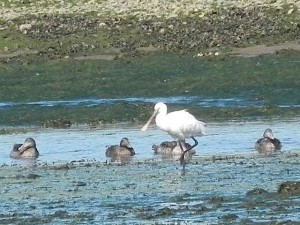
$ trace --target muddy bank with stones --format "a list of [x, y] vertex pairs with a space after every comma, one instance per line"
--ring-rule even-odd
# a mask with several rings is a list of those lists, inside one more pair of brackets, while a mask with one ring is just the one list
[[[155, 51], [201, 54], [207, 54], [211, 52], [227, 52], [234, 47], [238, 48], [262, 44], [270, 45], [292, 41], [298, 41], [300, 33], [298, 2], [282, 3], [270, 2], [246, 4], [242, 0], [236, 4], [228, 2], [229, 4], [211, 3], [206, 6], [202, 3], [201, 7], [192, 3], [177, 6], [172, 10], [167, 7], [173, 3], [164, 3], [167, 10], [158, 9], [153, 12], [153, 6], [158, 7], [157, 2], [145, 6], [144, 12], [138, 7], [129, 9], [125, 7], [123, 11], [102, 11], [96, 10], [100, 3], [95, 3], [95, 10], [85, 9], [86, 5], [82, 4], [82, 14], [75, 10], [75, 6], [66, 5], [62, 14], [50, 9], [48, 13], [33, 5], [39, 3], [23, 4], [23, 12], [17, 6], [14, 10], [12, 5], [5, 5], [7, 8], [0, 23], [0, 34], [3, 40], [0, 46], [1, 58], [2, 62], [18, 61], [22, 63], [27, 63], [33, 60], [63, 58], [81, 56], [105, 55], [97, 59], [112, 59], [125, 56], [133, 56]], [[13, 12], [19, 12], [18, 17]], [[59, 6], [54, 5], [54, 9]]]

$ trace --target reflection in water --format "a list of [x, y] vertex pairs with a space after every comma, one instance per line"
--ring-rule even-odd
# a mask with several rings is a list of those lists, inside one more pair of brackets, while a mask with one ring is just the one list
[[109, 159], [105, 162], [108, 164], [110, 164], [110, 162], [115, 163], [120, 163], [120, 165], [126, 165], [130, 163], [133, 159], [133, 157], [129, 155], [116, 155], [109, 157]]
[[10, 165], [20, 165], [25, 166], [25, 167], [34, 169], [38, 164], [38, 163], [36, 159], [11, 159]]
[[[170, 160], [174, 161], [178, 161], [178, 166], [180, 163], [180, 161], [181, 155], [177, 154], [157, 154], [157, 155], [160, 159], [169, 161]], [[192, 159], [193, 155], [191, 154], [187, 154], [187, 152], [184, 156], [185, 163], [189, 163]]]

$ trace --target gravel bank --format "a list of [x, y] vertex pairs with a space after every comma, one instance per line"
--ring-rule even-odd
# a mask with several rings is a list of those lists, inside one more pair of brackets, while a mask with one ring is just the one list
[[240, 48], [262, 44], [271, 45], [288, 42], [298, 42], [300, 34], [300, 15], [299, 11], [300, 1], [281, 1], [271, 0], [249, 1], [244, 0], [236, 1], [193, 1], [189, 0], [177, 1], [147, 0], [109, 1], [78, 1], [74, 2], [62, 1], [43, 1], [24, 0], [4, 2], [0, 10], [0, 36], [4, 37], [0, 46], [0, 58], [9, 59], [18, 57], [21, 52], [48, 59], [52, 59], [103, 54], [103, 49], [112, 49], [108, 53], [112, 59], [125, 54], [136, 55], [146, 51], [161, 50], [171, 52], [190, 53], [209, 52], [213, 48], [215, 52], [235, 48]]
[[271, 7], [281, 9], [288, 7], [294, 10], [289, 13], [300, 8], [300, 2], [296, 0], [254, 0], [250, 1], [246, 0], [201, 0], [203, 1], [187, 0], [170, 1], [162, 0], [121, 0], [123, 1], [112, 0], [104, 1], [90, 0], [70, 1], [72, 2], [57, 0], [46, 1], [24, 0], [14, 0], [7, 2], [3, 2], [0, 11], [1, 19], [9, 20], [24, 16], [29, 14], [33, 15], [44, 14], [81, 14], [94, 12], [99, 16], [125, 16], [132, 15], [142, 19], [145, 19], [151, 17], [159, 17], [172, 18], [181, 15], [189, 15], [196, 12], [201, 12], [201, 16], [205, 16], [205, 14], [219, 7], [225, 8], [234, 6], [240, 8], [262, 7], [263, 6]]

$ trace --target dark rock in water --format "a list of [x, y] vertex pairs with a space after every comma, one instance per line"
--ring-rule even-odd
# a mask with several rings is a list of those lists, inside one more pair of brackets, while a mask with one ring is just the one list
[[210, 197], [208, 200], [209, 203], [214, 204], [222, 203], [226, 200], [222, 197], [216, 196], [212, 196], [214, 197]]
[[157, 211], [157, 216], [169, 216], [175, 214], [174, 212], [175, 211], [167, 207], [160, 209]]
[[235, 220], [239, 218], [236, 214], [228, 214], [223, 216], [222, 215], [222, 219], [228, 221]]
[[295, 225], [296, 224], [295, 221], [289, 220], [285, 220], [287, 221], [283, 221], [275, 224], [279, 225]]
[[195, 205], [193, 209], [194, 212], [198, 214], [202, 214], [210, 209], [207, 208], [207, 207], [201, 204], [197, 204], [199, 205]]
[[280, 194], [298, 195], [300, 195], [300, 182], [296, 181], [287, 181], [283, 183], [282, 183], [279, 185], [277, 193]]
[[87, 185], [86, 182], [78, 181], [79, 182], [75, 183], [75, 186], [86, 186]]
[[55, 212], [53, 216], [55, 216], [56, 218], [65, 219], [63, 218], [68, 218], [70, 215], [64, 210], [59, 210]]
[[26, 177], [29, 179], [35, 179], [43, 177], [40, 175], [34, 174], [30, 174]]
[[269, 192], [265, 190], [260, 188], [255, 188], [251, 190], [250, 190], [245, 194], [248, 196], [255, 195], [259, 195], [266, 194]]

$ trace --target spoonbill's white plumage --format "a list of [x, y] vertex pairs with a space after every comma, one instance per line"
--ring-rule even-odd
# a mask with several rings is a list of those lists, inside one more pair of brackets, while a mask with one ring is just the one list
[[[205, 123], [196, 119], [194, 116], [185, 110], [176, 111], [168, 113], [167, 110], [167, 105], [159, 101], [154, 108], [154, 112], [148, 121], [141, 130], [146, 131], [149, 125], [155, 116], [155, 121], [157, 126], [162, 130], [166, 132], [170, 135], [175, 139], [176, 139], [183, 153], [180, 161], [183, 165], [184, 154], [191, 149], [195, 147], [198, 143], [194, 137], [198, 137], [206, 135], [205, 127]], [[192, 138], [196, 143], [188, 149], [186, 149], [183, 143], [186, 138]]]

